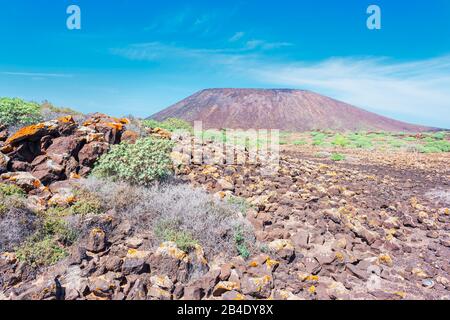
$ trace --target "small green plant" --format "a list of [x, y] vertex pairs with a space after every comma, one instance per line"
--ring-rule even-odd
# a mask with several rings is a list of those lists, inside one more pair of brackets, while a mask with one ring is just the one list
[[345, 155], [343, 155], [339, 153], [333, 153], [331, 156], [331, 160], [334, 161], [340, 161], [345, 160]]
[[112, 147], [109, 153], [102, 156], [98, 161], [92, 173], [98, 177], [110, 178], [116, 181], [125, 181], [133, 184], [144, 185], [149, 185], [156, 180], [161, 180], [168, 176], [171, 172], [172, 162], [170, 158], [170, 153], [173, 147], [173, 142], [168, 140], [149, 138], [140, 139], [134, 144], [123, 143]]
[[239, 212], [241, 212], [245, 217], [247, 212], [252, 206], [245, 198], [234, 196], [228, 196], [226, 200], [228, 204], [229, 204], [234, 207], [236, 207]]
[[306, 145], [307, 143], [306, 141], [302, 140], [297, 140], [293, 142], [294, 145], [298, 145], [298, 146], [302, 145]]
[[103, 211], [102, 201], [94, 194], [85, 190], [80, 189], [76, 191], [75, 195], [76, 201], [69, 207], [69, 211], [70, 215], [78, 215], [97, 214], [101, 214]]
[[44, 219], [40, 228], [21, 245], [17, 248], [16, 253], [18, 259], [34, 267], [39, 267], [53, 265], [64, 258], [68, 255], [66, 248], [74, 243], [78, 237], [78, 232], [70, 227], [67, 222], [57, 217], [52, 217], [47, 214]]
[[444, 132], [436, 132], [438, 133], [434, 133], [432, 136], [434, 139], [439, 140], [444, 140], [446, 137], [446, 133]]
[[178, 230], [175, 223], [171, 221], [162, 221], [157, 223], [154, 231], [157, 238], [163, 241], [171, 241], [177, 244], [178, 248], [186, 252], [193, 250], [198, 244], [198, 242], [189, 232]]
[[19, 187], [15, 185], [0, 183], [0, 194], [4, 196], [15, 196], [24, 197], [26, 193], [25, 194], [24, 190]]
[[40, 112], [40, 106], [36, 103], [31, 102], [27, 102], [21, 99], [17, 98], [0, 98], [0, 123], [7, 126], [24, 126], [33, 124], [38, 122], [42, 120]]
[[333, 139], [332, 144], [336, 146], [345, 147], [349, 144], [349, 140], [344, 136], [340, 134], [336, 134]]
[[78, 237], [77, 231], [73, 229], [68, 226], [67, 222], [59, 218], [51, 217], [47, 217], [44, 221], [42, 228], [39, 232], [43, 238], [48, 237], [55, 237], [57, 241], [67, 246], [71, 245], [75, 242]]
[[68, 254], [64, 247], [59, 244], [57, 240], [51, 237], [47, 237], [43, 239], [38, 241], [29, 240], [20, 246], [16, 252], [18, 260], [34, 267], [50, 266], [65, 258]]
[[234, 240], [236, 248], [237, 251], [242, 258], [247, 259], [249, 258], [251, 254], [245, 241], [245, 238], [243, 232], [242, 227], [238, 226], [240, 227], [236, 227], [234, 235]]

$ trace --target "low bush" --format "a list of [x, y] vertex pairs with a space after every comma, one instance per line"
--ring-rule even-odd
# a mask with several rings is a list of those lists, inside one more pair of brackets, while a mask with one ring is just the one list
[[178, 248], [186, 252], [192, 251], [199, 242], [194, 238], [190, 232], [180, 230], [179, 223], [178, 221], [171, 221], [163, 220], [159, 221], [155, 227], [154, 232], [157, 238], [161, 241], [171, 241], [176, 243]]
[[226, 198], [226, 202], [231, 206], [235, 208], [235, 209], [243, 214], [243, 216], [246, 216], [248, 210], [252, 208], [252, 206], [245, 198], [234, 196], [229, 196]]
[[239, 253], [239, 255], [245, 259], [247, 259], [250, 257], [251, 253], [248, 246], [247, 239], [246, 239], [244, 231], [241, 226], [237, 226], [235, 229], [234, 236], [234, 240], [237, 252]]
[[35, 233], [27, 238], [26, 241], [19, 246], [16, 251], [17, 258], [21, 261], [26, 263], [34, 267], [40, 267], [52, 265], [56, 263], [67, 256], [67, 247], [73, 244], [78, 237], [78, 231], [70, 226], [68, 222], [58, 217], [49, 216], [47, 214]]
[[446, 137], [446, 133], [444, 132], [436, 132], [438, 133], [434, 133], [432, 136], [434, 139], [439, 140], [444, 140]]
[[336, 134], [333, 139], [332, 144], [336, 146], [344, 147], [348, 146], [350, 142], [349, 141], [346, 137], [340, 134]]
[[83, 118], [83, 114], [70, 108], [61, 107], [57, 107], [55, 106], [51, 103], [47, 101], [44, 101], [40, 106], [40, 113], [43, 120], [44, 121], [52, 120], [65, 116], [70, 115], [75, 118], [75, 120], [78, 118]]
[[439, 141], [430, 142], [425, 144], [423, 152], [426, 153], [433, 153], [446, 152], [450, 152], [450, 141], [442, 140], [437, 140]]
[[334, 161], [340, 161], [345, 160], [345, 155], [344, 155], [337, 153], [333, 153], [331, 156], [331, 160]]
[[238, 253], [234, 238], [236, 228], [240, 228], [249, 251], [253, 252], [256, 241], [251, 227], [234, 206], [229, 204], [225, 201], [216, 199], [201, 189], [196, 189], [184, 184], [163, 184], [159, 186], [147, 187], [132, 185], [122, 182], [106, 181], [92, 177], [83, 182], [83, 187], [96, 194], [102, 199], [105, 209], [115, 213], [119, 216], [133, 222], [134, 232], [145, 233], [152, 232], [158, 240], [165, 240], [170, 239], [174, 240], [186, 248], [198, 243], [202, 246], [207, 254], [224, 253], [230, 257]]
[[13, 196], [24, 197], [26, 193], [25, 194], [24, 190], [19, 187], [15, 185], [9, 184], [0, 183], [0, 195], [5, 196]]
[[13, 248], [21, 243], [37, 229], [39, 220], [35, 213], [27, 207], [25, 196], [25, 193], [19, 188], [12, 185], [0, 184], [0, 252], [12, 250]]
[[297, 140], [292, 143], [295, 145], [306, 145], [307, 143], [306, 141], [302, 140]]
[[101, 214], [103, 211], [102, 201], [94, 193], [81, 189], [80, 189], [75, 192], [75, 201], [69, 208], [70, 215], [80, 215], [97, 214]]
[[21, 99], [17, 98], [0, 98], [0, 123], [9, 127], [11, 126], [16, 127], [24, 126], [33, 124], [41, 121], [42, 119], [40, 111], [40, 106], [36, 103], [31, 102], [27, 102]]
[[59, 261], [66, 257], [68, 253], [62, 245], [58, 243], [58, 241], [52, 237], [46, 237], [40, 240], [31, 239], [27, 241], [16, 251], [16, 255], [19, 261], [23, 262], [34, 267], [40, 267], [47, 266], [55, 264]]
[[173, 147], [173, 142], [169, 140], [165, 140], [152, 138], [144, 138], [139, 140], [134, 144], [123, 143], [112, 147], [110, 151], [99, 159], [93, 171], [94, 176], [106, 178], [110, 178], [116, 181], [125, 181], [132, 184], [143, 185], [149, 185], [156, 180], [161, 180], [167, 177], [171, 172], [172, 162], [170, 158], [170, 153]]

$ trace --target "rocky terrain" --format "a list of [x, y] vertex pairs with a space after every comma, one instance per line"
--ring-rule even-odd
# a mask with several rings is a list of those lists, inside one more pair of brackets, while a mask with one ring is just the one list
[[431, 128], [409, 124], [378, 115], [339, 101], [309, 91], [285, 89], [207, 89], [199, 92], [152, 116], [151, 118], [160, 121], [169, 118], [179, 118], [190, 122], [197, 121], [202, 121], [204, 128], [257, 129], [276, 129], [292, 131], [328, 130], [351, 131], [364, 130], [417, 132], [430, 130]]
[[[188, 249], [181, 248], [175, 241], [155, 241], [154, 234], [135, 228], [141, 221], [134, 216], [118, 214], [119, 206], [84, 217], [79, 228], [84, 230], [65, 257], [58, 262], [38, 268], [27, 263], [13, 250], [5, 250], [0, 257], [0, 299], [86, 299], [90, 300], [203, 299], [251, 300], [256, 299], [450, 299], [450, 232], [450, 157], [448, 153], [438, 154], [384, 153], [355, 150], [343, 161], [337, 162], [314, 156], [317, 151], [314, 147], [287, 146], [281, 149], [280, 167], [274, 175], [261, 175], [258, 165], [214, 165], [192, 164], [174, 166], [176, 183], [205, 189], [215, 199], [243, 199], [244, 209], [239, 217], [249, 222], [255, 237], [255, 247], [227, 254], [196, 243]], [[18, 186], [27, 193], [27, 202], [35, 211], [46, 210], [54, 205], [69, 206], [89, 196], [76, 193], [77, 186], [84, 184], [97, 159], [113, 145], [121, 142], [136, 143], [137, 133], [126, 129], [130, 121], [96, 114], [80, 124], [68, 117], [24, 128], [13, 134], [3, 133], [0, 157], [1, 183]], [[116, 192], [126, 197], [123, 207], [130, 206], [138, 195], [126, 186]], [[168, 132], [155, 127], [147, 133], [167, 140], [172, 135]], [[225, 233], [212, 240], [218, 244]], [[171, 158], [178, 159], [182, 156], [174, 152]], [[176, 202], [168, 202], [167, 207], [176, 206]], [[236, 243], [243, 241], [235, 236]], [[101, 189], [99, 185], [90, 189]]]

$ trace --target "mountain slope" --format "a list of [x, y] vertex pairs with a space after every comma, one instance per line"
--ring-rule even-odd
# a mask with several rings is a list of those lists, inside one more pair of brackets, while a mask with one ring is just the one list
[[342, 130], [361, 130], [404, 131], [411, 132], [431, 130], [432, 128], [405, 123], [375, 114], [342, 102], [309, 91], [285, 89], [208, 89], [199, 92], [154, 115], [150, 118], [160, 121], [172, 117], [183, 119], [191, 122], [201, 120], [204, 128], [276, 129], [292, 131], [303, 131], [323, 129]]

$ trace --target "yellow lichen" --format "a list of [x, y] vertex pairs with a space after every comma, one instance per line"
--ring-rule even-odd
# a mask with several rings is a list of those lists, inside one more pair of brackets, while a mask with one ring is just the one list
[[379, 257], [379, 262], [383, 264], [388, 266], [392, 266], [393, 265], [393, 261], [391, 257], [387, 254], [381, 254]]
[[311, 294], [315, 294], [316, 292], [316, 287], [313, 285], [308, 288], [308, 292]]
[[405, 292], [397, 291], [398, 292], [394, 292], [393, 294], [398, 296], [402, 298], [403, 300], [406, 296], [406, 293]]
[[341, 262], [343, 262], [345, 258], [344, 259], [344, 255], [340, 252], [337, 252], [335, 256], [337, 257], [335, 258]]
[[268, 269], [271, 269], [279, 265], [279, 262], [275, 260], [273, 260], [269, 258], [266, 261], [266, 265]]

